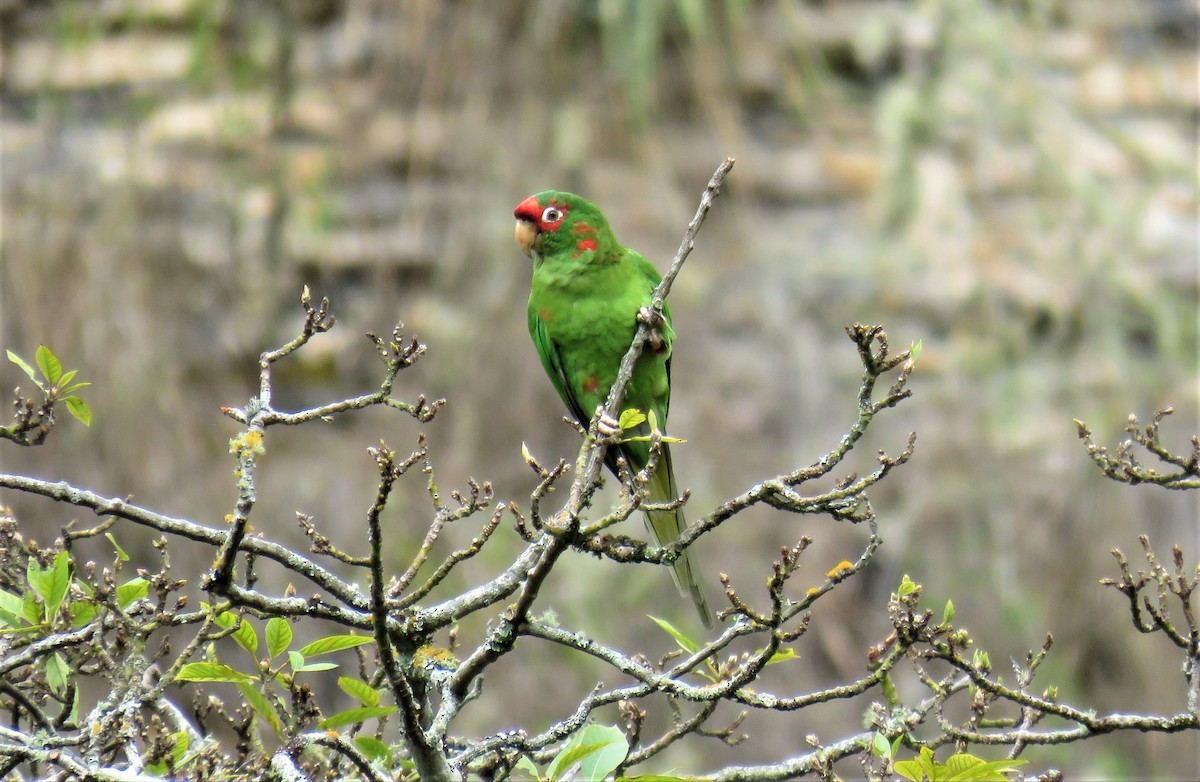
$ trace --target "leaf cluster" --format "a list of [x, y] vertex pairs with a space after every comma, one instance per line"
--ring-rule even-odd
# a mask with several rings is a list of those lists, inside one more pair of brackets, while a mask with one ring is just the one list
[[0, 427], [0, 438], [28, 446], [40, 445], [44, 442], [55, 422], [54, 408], [61, 402], [75, 419], [86, 426], [91, 425], [91, 409], [75, 392], [91, 384], [76, 380], [77, 370], [64, 371], [61, 362], [50, 348], [42, 344], [35, 352], [36, 369], [10, 349], [6, 351], [7, 359], [22, 370], [34, 384], [40, 393], [40, 400], [24, 396], [18, 386], [14, 393], [14, 408], [13, 423]]

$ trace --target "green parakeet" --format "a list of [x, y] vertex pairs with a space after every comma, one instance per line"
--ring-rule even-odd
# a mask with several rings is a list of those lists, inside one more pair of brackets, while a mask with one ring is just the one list
[[[546, 191], [526, 198], [514, 210], [516, 240], [521, 250], [533, 260], [532, 286], [528, 306], [528, 327], [544, 368], [574, 418], [586, 427], [595, 411], [605, 401], [636, 331], [639, 310], [650, 305], [652, 292], [661, 279], [653, 265], [636, 252], [619, 244], [606, 218], [594, 204], [568, 192]], [[663, 306], [664, 319], [642, 353], [627, 388], [622, 408], [654, 412], [660, 430], [666, 427], [670, 395], [670, 363], [673, 338], [669, 309]], [[713, 615], [699, 586], [688, 551], [673, 563], [673, 578], [683, 596], [691, 596], [706, 627], [712, 627]], [[650, 502], [665, 502], [679, 497], [668, 445], [664, 446], [648, 485]], [[672, 542], [686, 527], [682, 510], [645, 512], [647, 526], [659, 545]], [[610, 448], [606, 461], [611, 470], [616, 471], [616, 447], [635, 471], [647, 466], [649, 443], [629, 442]], [[628, 434], [648, 434], [648, 424], [643, 424]]]

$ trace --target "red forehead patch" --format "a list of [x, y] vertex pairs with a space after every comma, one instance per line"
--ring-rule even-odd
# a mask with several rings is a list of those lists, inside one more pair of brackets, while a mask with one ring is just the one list
[[[514, 217], [520, 220], [527, 220], [536, 224], [541, 231], [556, 231], [560, 225], [567, 212], [571, 210], [571, 205], [565, 202], [561, 203], [556, 197], [551, 197], [547, 206], [540, 204], [536, 196], [530, 196], [519, 204], [514, 211]], [[560, 213], [558, 219], [551, 221], [543, 219], [545, 212], [551, 206]]]
[[517, 205], [514, 211], [514, 217], [518, 219], [528, 219], [536, 222], [540, 218], [541, 208], [535, 196], [530, 196]]

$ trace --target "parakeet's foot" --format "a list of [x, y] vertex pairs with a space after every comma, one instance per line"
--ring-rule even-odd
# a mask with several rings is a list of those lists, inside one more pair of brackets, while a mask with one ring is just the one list
[[637, 317], [638, 322], [647, 324], [653, 328], [658, 328], [666, 321], [661, 311], [651, 306], [641, 306], [639, 310]]
[[647, 345], [650, 350], [658, 355], [668, 349], [667, 343], [663, 338], [660, 327], [665, 324], [665, 319], [660, 311], [652, 307], [642, 306], [638, 311], [637, 321], [650, 327]]
[[597, 432], [602, 438], [619, 439], [623, 436], [623, 431], [618, 421], [605, 413], [601, 415], [597, 423]]

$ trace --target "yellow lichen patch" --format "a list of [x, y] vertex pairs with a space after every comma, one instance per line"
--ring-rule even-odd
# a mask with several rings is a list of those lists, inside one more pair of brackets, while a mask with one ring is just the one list
[[853, 566], [851, 562], [843, 560], [825, 574], [830, 578], [834, 578], [845, 571], [851, 569]]
[[260, 455], [266, 452], [263, 442], [263, 435], [261, 431], [250, 430], [230, 439], [229, 452], [241, 458], [251, 455]]
[[419, 648], [414, 652], [413, 659], [414, 666], [429, 669], [453, 670], [457, 668], [459, 661], [449, 649], [432, 645], [426, 645]]

